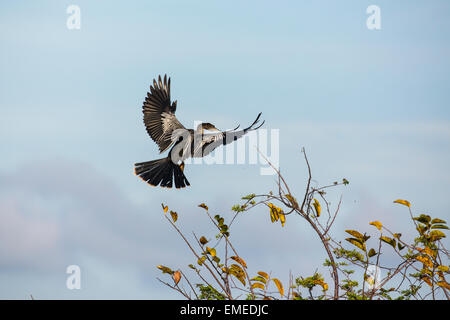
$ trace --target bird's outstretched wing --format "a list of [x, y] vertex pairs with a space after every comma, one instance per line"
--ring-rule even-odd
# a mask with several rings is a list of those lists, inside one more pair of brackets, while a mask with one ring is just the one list
[[175, 115], [177, 101], [171, 103], [170, 98], [170, 80], [165, 74], [163, 82], [160, 75], [158, 78], [158, 82], [154, 79], [143, 105], [143, 120], [147, 131], [150, 136], [158, 145], [161, 153], [168, 149], [173, 144], [172, 135], [173, 131], [177, 129], [186, 129], [178, 120]]
[[263, 125], [265, 121], [263, 121], [260, 125], [256, 126], [262, 113], [259, 113], [257, 117], [253, 123], [248, 127], [241, 130], [237, 130], [239, 126], [232, 130], [215, 133], [203, 134], [202, 138], [200, 143], [196, 144], [194, 141], [195, 148], [194, 153], [194, 157], [202, 157], [207, 155], [219, 146], [228, 144], [240, 138], [250, 131], [257, 130]]

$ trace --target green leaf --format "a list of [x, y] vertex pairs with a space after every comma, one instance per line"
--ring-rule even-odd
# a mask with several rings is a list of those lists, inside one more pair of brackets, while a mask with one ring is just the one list
[[376, 255], [378, 253], [372, 248], [371, 248], [368, 253], [368, 256], [371, 257]]
[[223, 218], [218, 215], [215, 216], [217, 222], [218, 222], [219, 227], [220, 227], [222, 226], [224, 222], [224, 218]]
[[242, 197], [242, 200], [251, 200], [257, 195], [253, 193], [254, 194], [250, 194], [246, 196]]
[[417, 227], [418, 232], [422, 235], [424, 233], [430, 228], [422, 224], [419, 224]]
[[446, 221], [436, 218], [432, 220], [431, 223], [434, 224], [446, 224]]
[[238, 205], [234, 205], [231, 209], [233, 209], [231, 210], [237, 212], [241, 212], [245, 211], [246, 206], [244, 205], [240, 206], [242, 205], [236, 204]]

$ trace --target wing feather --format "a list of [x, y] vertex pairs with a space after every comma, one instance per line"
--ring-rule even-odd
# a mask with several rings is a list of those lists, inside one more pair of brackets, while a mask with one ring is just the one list
[[209, 154], [215, 149], [221, 145], [225, 145], [237, 140], [249, 132], [258, 129], [263, 125], [265, 121], [262, 122], [259, 126], [255, 127], [259, 120], [261, 113], [260, 113], [254, 122], [248, 127], [242, 130], [232, 130], [215, 133], [203, 134], [201, 138], [197, 139], [200, 141], [194, 147], [194, 157], [203, 157]]
[[175, 115], [177, 101], [171, 103], [170, 98], [170, 78], [165, 75], [163, 80], [159, 75], [158, 80], [154, 79], [153, 84], [150, 88], [150, 92], [147, 92], [147, 96], [143, 104], [143, 120], [147, 131], [150, 136], [158, 145], [161, 153], [168, 149], [174, 142], [172, 139], [172, 132], [177, 129], [184, 129], [184, 127], [178, 120]]

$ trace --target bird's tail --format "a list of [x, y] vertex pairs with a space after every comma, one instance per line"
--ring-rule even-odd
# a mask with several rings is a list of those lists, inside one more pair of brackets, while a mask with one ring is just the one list
[[171, 188], [173, 180], [175, 181], [175, 188], [183, 188], [190, 185], [189, 181], [188, 181], [183, 172], [184, 166], [183, 164], [181, 165], [176, 164], [171, 161], [170, 157], [140, 163], [136, 163], [134, 171], [136, 175], [149, 184], [153, 186], [158, 186]]

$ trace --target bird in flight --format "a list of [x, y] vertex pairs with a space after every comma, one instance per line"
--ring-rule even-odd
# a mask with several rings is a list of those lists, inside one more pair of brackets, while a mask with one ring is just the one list
[[165, 75], [163, 81], [159, 75], [158, 80], [154, 79], [143, 105], [143, 119], [147, 132], [159, 147], [160, 154], [171, 148], [167, 157], [159, 159], [135, 164], [134, 173], [139, 177], [150, 185], [171, 188], [174, 180], [176, 188], [182, 188], [191, 185], [184, 174], [184, 160], [192, 157], [194, 158], [206, 156], [219, 146], [228, 144], [240, 138], [248, 132], [259, 128], [264, 124], [264, 120], [259, 126], [256, 126], [262, 113], [259, 113], [255, 121], [248, 127], [238, 131], [239, 126], [232, 130], [226, 131], [221, 131], [210, 123], [200, 123], [195, 130], [191, 129], [186, 129], [178, 120], [175, 115], [177, 105], [177, 101], [171, 102], [170, 93], [170, 79]]

